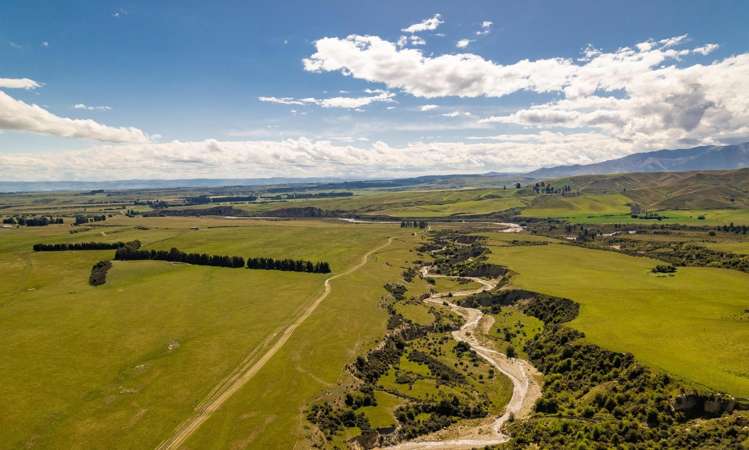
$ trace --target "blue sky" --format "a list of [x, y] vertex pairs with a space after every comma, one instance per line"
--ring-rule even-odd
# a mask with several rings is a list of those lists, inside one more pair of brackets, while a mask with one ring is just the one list
[[745, 124], [747, 62], [749, 2], [497, 2], [385, 1], [372, 2], [311, 1], [8, 1], [0, 4], [0, 79], [34, 81], [24, 89], [7, 80], [0, 89], [6, 96], [0, 104], [0, 176], [17, 179], [170, 178], [201, 176], [355, 175], [365, 177], [498, 170], [518, 171], [556, 163], [590, 162], [656, 148], [749, 140]]

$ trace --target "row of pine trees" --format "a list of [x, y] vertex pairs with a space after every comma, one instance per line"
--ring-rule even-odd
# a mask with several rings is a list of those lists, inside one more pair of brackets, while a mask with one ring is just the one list
[[48, 244], [38, 243], [33, 245], [33, 250], [37, 252], [48, 251], [88, 250], [102, 250], [117, 249], [125, 246], [125, 242], [113, 242], [109, 243], [105, 242], [82, 242], [78, 243], [60, 243]]
[[246, 264], [244, 258], [240, 256], [213, 255], [183, 252], [175, 248], [168, 250], [141, 250], [127, 245], [116, 249], [114, 260], [159, 260], [192, 264], [234, 268], [241, 268], [289, 271], [316, 273], [328, 273], [332, 271], [328, 262], [315, 262], [300, 260], [264, 258], [252, 257], [247, 259]]
[[277, 270], [316, 273], [330, 273], [331, 271], [329, 263], [325, 262], [318, 262], [314, 263], [310, 261], [286, 259], [279, 260], [271, 258], [255, 257], [247, 259], [247, 267], [251, 269]]

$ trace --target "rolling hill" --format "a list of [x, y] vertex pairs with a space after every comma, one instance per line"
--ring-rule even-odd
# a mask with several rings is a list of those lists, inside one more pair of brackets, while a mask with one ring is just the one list
[[571, 165], [543, 168], [526, 174], [531, 177], [544, 179], [582, 175], [593, 175], [623, 173], [656, 172], [674, 172], [739, 169], [749, 167], [749, 142], [735, 145], [717, 146], [704, 146], [686, 149], [668, 150], [661, 150], [634, 154], [621, 158], [585, 165]]
[[733, 208], [749, 208], [749, 168], [737, 170], [724, 171], [635, 173], [608, 175], [588, 175], [556, 179], [551, 184], [555, 186], [570, 185], [573, 190], [593, 194], [622, 194], [643, 206], [653, 209], [710, 209]]

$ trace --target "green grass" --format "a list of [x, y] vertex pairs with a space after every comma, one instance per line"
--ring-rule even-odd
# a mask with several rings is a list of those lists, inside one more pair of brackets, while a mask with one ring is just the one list
[[329, 210], [336, 210], [366, 214], [415, 217], [434, 217], [464, 214], [483, 214], [525, 205], [525, 200], [516, 195], [517, 191], [513, 189], [483, 188], [479, 189], [464, 189], [404, 191], [356, 191], [353, 197], [329, 199], [305, 199], [234, 206], [255, 213], [262, 213], [282, 208], [308, 206], [312, 206]]
[[[523, 357], [527, 356], [523, 350], [525, 343], [538, 334], [543, 328], [543, 322], [536, 318], [525, 314], [513, 307], [505, 307], [497, 314], [492, 315], [495, 320], [487, 335], [499, 345], [498, 350], [505, 354], [509, 345], [512, 345], [516, 352]], [[504, 328], [510, 330], [513, 335], [508, 342], [505, 338]]]
[[[714, 210], [664, 210], [655, 212], [665, 218], [661, 220], [632, 218], [629, 212], [615, 213], [603, 213], [587, 210], [570, 211], [560, 210], [524, 210], [522, 215], [531, 215], [535, 217], [547, 217], [563, 219], [573, 223], [606, 224], [616, 223], [629, 224], [649, 224], [653, 225], [668, 224], [681, 224], [705, 226], [727, 225], [731, 223], [739, 225], [749, 224], [749, 209], [719, 209]], [[701, 215], [705, 219], [698, 219]]]
[[704, 246], [715, 250], [731, 252], [739, 254], [749, 255], [749, 241], [744, 242], [730, 242], [708, 243], [701, 244]]
[[665, 370], [688, 381], [745, 397], [749, 396], [749, 318], [745, 312], [749, 305], [749, 274], [724, 269], [704, 268], [680, 268], [674, 277], [655, 277], [649, 270], [659, 262], [651, 259], [632, 257], [613, 252], [586, 249], [569, 245], [553, 244], [533, 247], [493, 247], [490, 261], [506, 265], [518, 273], [512, 280], [514, 286], [572, 299], [581, 304], [581, 315], [570, 325], [586, 333], [588, 340], [611, 350], [631, 352], [645, 364]]
[[377, 406], [369, 406], [360, 408], [359, 411], [364, 413], [367, 417], [372, 427], [377, 428], [392, 426], [396, 424], [396, 420], [394, 414], [395, 409], [406, 402], [403, 399], [383, 391], [375, 391], [374, 395], [377, 402]]
[[482, 200], [475, 200], [461, 201], [445, 204], [433, 204], [386, 209], [373, 212], [373, 214], [380, 214], [398, 217], [421, 217], [426, 218], [441, 217], [459, 215], [485, 214], [502, 211], [507, 209], [525, 206], [526, 204], [520, 197], [507, 197], [505, 198], [497, 198]]
[[426, 306], [422, 304], [402, 303], [398, 303], [395, 308], [403, 317], [412, 321], [417, 324], [427, 326], [432, 324], [436, 318], [428, 311]]
[[522, 211], [522, 216], [535, 217], [557, 217], [562, 218], [573, 217], [577, 217], [582, 214], [598, 215], [605, 214], [622, 214], [629, 213], [629, 208], [628, 203], [632, 203], [630, 199], [620, 194], [585, 194], [578, 196], [543, 195], [535, 197], [530, 206]]
[[[236, 222], [213, 219], [120, 219], [112, 226], [69, 235], [67, 225], [0, 231], [0, 347], [5, 350], [0, 362], [0, 448], [153, 448], [171, 433], [175, 426], [191, 414], [195, 405], [252, 350], [261, 347], [321, 292], [325, 275], [208, 267], [152, 261], [115, 262], [105, 285], [95, 288], [87, 284], [90, 267], [98, 260], [111, 258], [113, 251], [33, 253], [30, 246], [36, 242], [140, 239], [149, 247], [171, 247], [226, 254], [286, 256], [328, 260], [337, 272], [355, 263], [363, 253], [385, 241], [387, 235], [408, 235], [396, 226], [358, 226], [319, 222]], [[256, 412], [264, 417], [274, 417], [281, 428], [267, 436], [292, 444], [301, 435], [287, 432], [301, 429], [301, 408], [320, 387], [319, 369], [334, 383], [347, 359], [384, 327], [384, 313], [375, 306], [386, 278], [383, 270], [336, 279], [333, 293], [257, 377], [263, 380], [255, 392], [277, 397], [268, 408], [244, 402], [225, 410], [238, 418]], [[405, 257], [409, 243], [394, 245]], [[214, 436], [209, 442], [220, 447], [222, 442]], [[240, 434], [248, 429], [231, 427]]]
[[399, 278], [406, 261], [413, 257], [411, 251], [414, 237], [397, 226], [353, 226], [362, 232], [384, 242], [384, 233], [400, 237], [390, 246], [375, 255], [365, 267], [349, 276], [333, 281], [333, 292], [296, 331], [286, 344], [264, 367], [198, 430], [185, 445], [190, 448], [293, 448], [297, 445], [308, 448], [311, 431], [304, 417], [305, 408], [324, 391], [342, 385], [348, 377], [343, 367], [376, 343], [385, 334], [387, 314], [378, 304], [378, 299], [386, 293], [383, 287], [385, 282]]

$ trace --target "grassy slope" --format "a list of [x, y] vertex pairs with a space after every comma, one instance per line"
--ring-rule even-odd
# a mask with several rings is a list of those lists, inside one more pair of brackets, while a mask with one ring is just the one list
[[329, 199], [307, 199], [259, 204], [240, 205], [236, 207], [255, 213], [261, 213], [283, 208], [309, 206], [330, 210], [339, 210], [367, 214], [419, 217], [431, 217], [458, 214], [480, 214], [499, 211], [523, 205], [525, 201], [516, 195], [515, 189], [495, 189], [484, 188], [478, 189], [429, 190], [417, 191], [356, 191], [356, 195], [352, 197]]
[[570, 198], [557, 195], [544, 195], [536, 197], [533, 201], [530, 206], [522, 211], [522, 216], [537, 217], [576, 217], [581, 215], [620, 214], [630, 213], [627, 205], [632, 200], [620, 194], [587, 194]]
[[[335, 271], [344, 269], [398, 228], [303, 223], [295, 222], [267, 224], [244, 223], [245, 227], [190, 231], [192, 222], [202, 226], [237, 225], [228, 221], [172, 219], [121, 219], [122, 228], [99, 229], [69, 236], [66, 225], [34, 229], [2, 230], [4, 239], [0, 240], [0, 306], [0, 347], [8, 350], [0, 362], [0, 398], [0, 447], [21, 447], [32, 442], [38, 448], [93, 448], [153, 447], [191, 412], [193, 406], [245, 355], [296, 315], [299, 309], [320, 292], [324, 275], [319, 275], [175, 265], [162, 262], [116, 262], [106, 285], [94, 289], [86, 284], [92, 263], [111, 257], [112, 251], [48, 253], [34, 253], [29, 250], [34, 242], [140, 239], [155, 246], [177, 245], [186, 249], [236, 254], [288, 255], [330, 261]], [[132, 229], [134, 223], [146, 223], [150, 230]], [[179, 346], [169, 351], [170, 342]]]
[[680, 268], [675, 277], [656, 277], [648, 272], [658, 262], [645, 258], [637, 258], [606, 251], [591, 250], [562, 244], [531, 247], [493, 247], [491, 261], [508, 266], [519, 274], [512, 280], [515, 286], [573, 299], [582, 305], [581, 314], [571, 325], [585, 332], [589, 340], [612, 350], [631, 352], [646, 364], [664, 369], [687, 380], [741, 396], [749, 396], [749, 329], [745, 309], [749, 307], [749, 275], [735, 271], [707, 268]]
[[[405, 233], [389, 247], [374, 256], [363, 269], [351, 275], [333, 282], [333, 292], [257, 375], [232, 398], [187, 441], [188, 448], [291, 448], [305, 440], [308, 426], [303, 414], [305, 406], [325, 388], [329, 388], [346, 377], [340, 369], [373, 344], [385, 333], [386, 312], [378, 306], [377, 299], [386, 293], [383, 287], [386, 280], [399, 279], [403, 263], [415, 255], [409, 251], [413, 237]], [[398, 233], [398, 227], [392, 227], [393, 234]]]
[[571, 185], [574, 190], [580, 190], [585, 193], [623, 193], [629, 198], [650, 209], [704, 209], [749, 208], [749, 200], [747, 193], [749, 189], [749, 168], [731, 171], [681, 172], [657, 173], [639, 173], [581, 176], [556, 180], [550, 183], [556, 186]]

